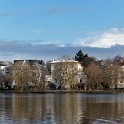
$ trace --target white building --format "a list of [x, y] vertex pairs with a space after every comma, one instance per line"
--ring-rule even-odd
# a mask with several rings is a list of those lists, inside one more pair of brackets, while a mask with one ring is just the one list
[[[54, 60], [50, 62], [51, 66], [51, 75], [47, 75], [46, 78], [46, 82], [52, 83], [56, 85], [57, 88], [62, 85], [60, 83], [59, 76], [58, 79], [56, 77], [54, 73], [54, 72], [56, 68], [56, 66], [60, 66], [60, 64], [63, 68], [65, 65], [65, 69], [63, 70], [64, 76], [64, 78], [67, 78], [66, 82], [64, 84], [66, 85], [64, 85], [66, 89], [68, 89], [72, 86], [69, 84], [73, 84], [67, 79], [69, 78], [65, 76], [67, 75], [68, 77], [70, 73], [71, 75], [71, 72], [74, 73], [74, 71], [78, 71], [75, 73], [77, 73], [74, 77], [74, 84], [83, 83], [85, 83], [86, 80], [84, 79], [83, 72], [83, 68], [79, 62], [74, 60]], [[48, 85], [48, 83], [45, 84]], [[56, 74], [57, 76], [57, 71]]]
[[124, 65], [122, 65], [121, 68], [121, 70], [120, 70], [117, 84], [117, 88], [119, 89], [123, 89], [124, 87]]
[[0, 72], [1, 72], [0, 76], [1, 74], [0, 79], [0, 87], [6, 87], [7, 85], [11, 86], [11, 85], [10, 82], [11, 84], [10, 80], [7, 80], [7, 79], [10, 75], [11, 71], [12, 63], [8, 61], [0, 61]]

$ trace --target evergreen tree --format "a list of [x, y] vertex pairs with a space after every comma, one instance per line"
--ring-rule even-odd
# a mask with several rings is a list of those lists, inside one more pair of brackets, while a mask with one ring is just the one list
[[84, 54], [80, 49], [79, 51], [75, 56], [75, 60], [80, 62], [82, 66], [86, 67], [91, 63], [97, 60], [93, 57], [89, 57], [88, 54]]
[[80, 49], [79, 51], [75, 56], [75, 60], [81, 62], [84, 58], [85, 55], [84, 54]]

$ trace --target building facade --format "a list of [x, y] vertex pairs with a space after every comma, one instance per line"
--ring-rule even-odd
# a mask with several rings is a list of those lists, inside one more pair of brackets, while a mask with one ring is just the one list
[[40, 88], [43, 83], [44, 81], [45, 83], [45, 68], [44, 61], [42, 60], [14, 60], [13, 73], [13, 84], [14, 86], [23, 87], [30, 87], [28, 88], [38, 87]]
[[124, 89], [124, 65], [121, 65], [123, 66], [119, 66], [121, 67], [119, 73], [118, 77], [117, 88], [120, 89]]
[[10, 87], [11, 87], [12, 83], [12, 77], [11, 73], [13, 64], [11, 62], [7, 61], [0, 61], [0, 88], [6, 89]]
[[79, 84], [83, 84], [83, 86], [86, 82], [86, 77], [83, 73], [83, 68], [79, 62], [74, 60], [54, 60], [50, 62], [51, 66], [51, 75], [47, 75], [46, 78], [46, 85], [48, 85], [48, 83], [52, 83], [55, 84], [57, 89], [60, 87], [62, 87], [64, 89], [70, 89], [70, 88], [72, 89], [78, 86], [76, 85]]

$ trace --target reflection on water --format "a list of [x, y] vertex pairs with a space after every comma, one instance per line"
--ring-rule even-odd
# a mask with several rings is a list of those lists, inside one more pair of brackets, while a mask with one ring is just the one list
[[0, 123], [5, 124], [116, 124], [120, 123], [120, 124], [124, 123], [124, 95], [122, 94], [117, 95], [98, 94], [100, 95], [72, 94], [16, 94], [12, 93], [12, 94], [1, 93], [0, 96]]

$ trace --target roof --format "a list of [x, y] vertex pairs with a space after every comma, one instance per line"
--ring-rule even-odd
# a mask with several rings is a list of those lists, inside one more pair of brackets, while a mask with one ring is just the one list
[[44, 65], [44, 61], [42, 60], [14, 60], [14, 64], [20, 63], [21, 64], [25, 63], [25, 62], [30, 64], [31, 65], [36, 65], [37, 64]]
[[80, 63], [78, 61], [72, 60], [66, 60], [62, 59], [64, 60], [54, 60], [49, 63], [59, 63], [64, 62], [62, 63], [67, 62], [69, 63], [70, 62], [76, 63]]
[[7, 61], [0, 61], [0, 66], [11, 66], [13, 64], [11, 62]]

